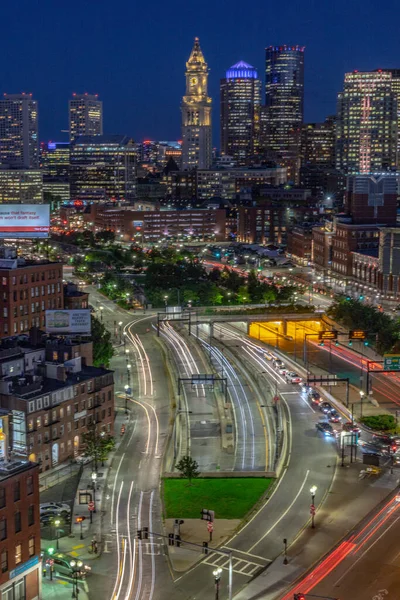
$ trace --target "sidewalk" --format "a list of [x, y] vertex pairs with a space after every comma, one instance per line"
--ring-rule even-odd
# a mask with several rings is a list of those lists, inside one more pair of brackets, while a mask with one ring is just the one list
[[[55, 597], [58, 600], [69, 600], [72, 595], [72, 581], [61, 579], [55, 577], [52, 581], [47, 577], [42, 579], [42, 600], [54, 600]], [[78, 582], [79, 592], [79, 600], [89, 600], [88, 587], [87, 582]]]
[[[86, 503], [79, 504], [80, 494], [87, 492], [93, 494], [92, 463], [87, 464], [83, 468], [74, 503], [71, 524], [71, 532], [69, 536], [59, 538], [59, 551], [84, 561], [92, 560], [98, 557], [102, 551], [102, 521], [105, 513], [104, 506], [107, 495], [108, 479], [115, 454], [122, 440], [120, 433], [121, 425], [131, 418], [131, 414], [125, 416], [123, 407], [116, 407], [116, 416], [114, 426], [116, 444], [115, 449], [110, 455], [104, 467], [99, 464], [94, 498], [96, 510], [92, 516], [94, 522], [90, 523], [90, 513], [87, 506], [86, 498], [81, 497]], [[42, 550], [49, 548], [56, 548], [56, 540], [42, 540], [41, 546]], [[97, 555], [92, 550], [92, 540], [96, 540], [98, 547]], [[85, 520], [80, 524], [75, 522], [78, 516], [84, 516]]]

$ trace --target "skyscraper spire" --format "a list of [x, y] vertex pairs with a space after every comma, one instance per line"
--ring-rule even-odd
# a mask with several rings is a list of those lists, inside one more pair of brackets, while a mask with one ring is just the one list
[[194, 44], [190, 56], [186, 65], [187, 69], [190, 70], [204, 69], [204, 66], [207, 70], [207, 65], [204, 58], [200, 45], [198, 36], [194, 38]]
[[200, 47], [199, 38], [196, 37], [190, 56], [186, 64], [186, 93], [181, 103], [182, 121], [182, 165], [184, 169], [200, 168], [205, 169], [210, 167], [212, 156], [211, 133], [211, 98], [207, 96], [208, 67]]

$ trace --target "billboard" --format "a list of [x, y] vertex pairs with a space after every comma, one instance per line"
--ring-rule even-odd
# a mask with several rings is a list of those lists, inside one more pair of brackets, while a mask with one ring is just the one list
[[0, 204], [0, 238], [46, 238], [49, 236], [50, 224], [50, 206], [47, 204]]
[[74, 310], [46, 310], [46, 320], [45, 331], [48, 333], [63, 334], [90, 334], [91, 330], [91, 317], [89, 309], [78, 309]]

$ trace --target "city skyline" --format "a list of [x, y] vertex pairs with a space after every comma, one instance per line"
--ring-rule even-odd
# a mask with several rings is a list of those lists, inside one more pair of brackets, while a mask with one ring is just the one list
[[[54, 7], [48, 2], [42, 3], [40, 12], [23, 0], [18, 31], [13, 24], [5, 32], [5, 43], [12, 58], [3, 57], [3, 74], [1, 92], [16, 93], [21, 91], [32, 92], [40, 107], [40, 140], [63, 140], [61, 130], [68, 129], [68, 102], [73, 92], [97, 93], [104, 104], [104, 132], [130, 135], [137, 139], [179, 139], [180, 119], [179, 103], [184, 91], [184, 65], [194, 36], [199, 37], [210, 68], [210, 96], [214, 99], [213, 121], [213, 140], [219, 144], [218, 109], [219, 81], [229, 66], [243, 59], [263, 74], [265, 47], [275, 44], [300, 44], [306, 46], [305, 90], [305, 122], [323, 121], [326, 116], [335, 112], [337, 94], [341, 89], [344, 73], [355, 69], [396, 68], [399, 45], [390, 14], [390, 6], [375, 8], [371, 3], [363, 4], [363, 12], [343, 2], [336, 3], [334, 10], [308, 2], [300, 4], [289, 0], [284, 11], [255, 2], [251, 11], [241, 11], [241, 18], [237, 19], [238, 4], [229, 12], [206, 1], [198, 15], [189, 7], [170, 12], [171, 16], [160, 18], [162, 4], [156, 1], [150, 8], [126, 6], [126, 10], [116, 11], [101, 1], [94, 15], [89, 14], [89, 6], [81, 6], [79, 22], [67, 7]], [[378, 18], [385, 21], [385, 30], [370, 32]], [[74, 35], [67, 52], [65, 34], [74, 30]], [[5, 7], [6, 18], [11, 10]]]

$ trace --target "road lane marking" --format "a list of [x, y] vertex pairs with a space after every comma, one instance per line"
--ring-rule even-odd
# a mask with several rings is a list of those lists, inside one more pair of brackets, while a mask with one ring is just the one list
[[124, 459], [125, 453], [126, 452], [124, 452], [121, 457], [115, 476], [112, 490], [111, 509], [111, 515], [110, 519], [111, 523], [111, 527], [113, 524], [114, 514], [114, 500], [116, 484], [120, 467], [121, 467], [122, 461]]
[[244, 555], [250, 556], [259, 560], [269, 562], [267, 563], [274, 562], [271, 560], [259, 555], [251, 554], [250, 552], [239, 550], [238, 549], [227, 546], [224, 546], [223, 549], [226, 549], [233, 552], [241, 554], [246, 554]]
[[297, 500], [303, 490], [310, 472], [311, 471], [307, 470], [305, 477], [300, 488], [297, 493], [295, 497], [289, 506], [282, 514], [279, 518], [261, 538], [254, 544], [249, 548], [249, 552], [253, 550], [264, 538], [268, 536], [271, 532], [288, 513], [291, 509]]

